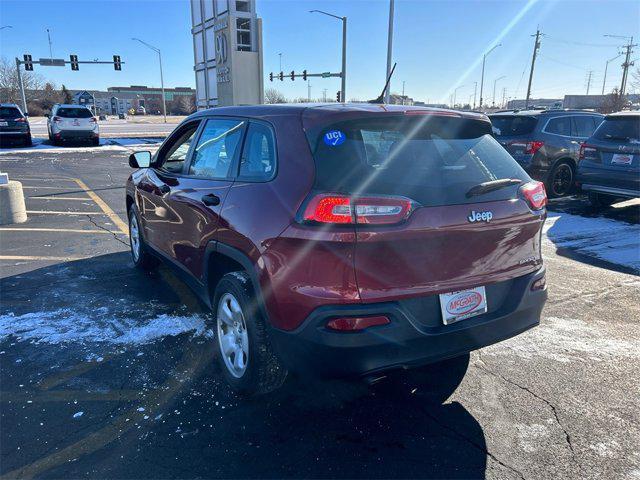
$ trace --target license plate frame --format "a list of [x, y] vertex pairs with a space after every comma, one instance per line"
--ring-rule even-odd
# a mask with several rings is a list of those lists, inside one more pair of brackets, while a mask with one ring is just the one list
[[442, 318], [444, 325], [449, 325], [487, 312], [487, 303], [486, 290], [484, 286], [479, 286], [473, 288], [439, 294], [440, 303]]
[[0, 125], [1, 127], [5, 127], [8, 126], [8, 122], [4, 121], [0, 121]]
[[611, 162], [612, 165], [616, 165], [629, 166], [633, 163], [633, 154], [620, 153], [616, 153], [612, 155]]

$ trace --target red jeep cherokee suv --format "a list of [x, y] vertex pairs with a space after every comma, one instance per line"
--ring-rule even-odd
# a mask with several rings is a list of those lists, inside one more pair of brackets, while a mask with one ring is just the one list
[[392, 370], [438, 364], [461, 382], [472, 350], [512, 337], [538, 324], [547, 293], [540, 249], [541, 230], [545, 217], [546, 194], [541, 183], [534, 182], [492, 136], [489, 118], [479, 114], [401, 106], [337, 104], [225, 107], [196, 112], [179, 125], [154, 155], [140, 151], [129, 158], [134, 171], [127, 182], [126, 197], [134, 265], [146, 269], [165, 259], [214, 312], [217, 355], [225, 377], [235, 389], [246, 392], [264, 392], [280, 386], [289, 370], [309, 368], [322, 374], [368, 376]]

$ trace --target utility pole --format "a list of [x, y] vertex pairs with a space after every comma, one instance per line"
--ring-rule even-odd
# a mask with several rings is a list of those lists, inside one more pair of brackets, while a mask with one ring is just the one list
[[342, 51], [341, 68], [341, 98], [343, 102], [346, 102], [346, 51], [347, 29], [347, 16], [338, 16], [324, 11], [318, 10], [310, 10], [309, 13], [319, 13], [341, 20], [342, 24]]
[[495, 107], [495, 99], [496, 85], [499, 80], [506, 78], [506, 77], [504, 74], [503, 76], [499, 77], [494, 80], [493, 90], [492, 103], [492, 107]]
[[282, 52], [280, 52], [279, 54], [278, 52], [279, 60], [279, 71], [282, 71]]
[[311, 102], [311, 88], [310, 79], [307, 80], [308, 86], [307, 84], [308, 94], [308, 102]]
[[506, 108], [505, 100], [506, 96], [506, 87], [503, 87], [502, 98], [501, 108]]
[[529, 78], [527, 92], [525, 102], [525, 109], [528, 108], [531, 91], [532, 81], [535, 64], [536, 56], [537, 58], [537, 53], [540, 47], [540, 32], [538, 28], [535, 35], [535, 40], [533, 52]]
[[633, 37], [630, 37], [629, 42], [626, 46], [626, 51], [625, 62], [622, 64], [623, 68], [623, 75], [621, 83], [620, 92], [621, 97], [624, 97], [626, 88], [629, 67], [634, 65], [634, 61], [630, 61], [630, 56], [632, 52], [633, 47], [638, 45], [633, 45]]
[[327, 89], [325, 89], [327, 88], [323, 89], [323, 102], [327, 103]]
[[501, 44], [497, 44], [487, 52], [483, 55], [482, 69], [480, 87], [480, 98], [479, 107], [480, 111], [482, 109], [483, 101], [483, 93], [484, 77], [485, 67], [486, 57], [494, 50], [498, 47], [502, 45]]
[[615, 57], [606, 61], [604, 74], [602, 90], [602, 95], [606, 94], [605, 93], [606, 80], [608, 67], [608, 64], [613, 61], [622, 56], [622, 52]]
[[405, 83], [406, 83], [403, 79], [402, 86], [402, 105], [405, 105]]
[[[392, 51], [393, 35], [394, 13], [394, 0], [390, 0], [389, 11], [388, 41], [387, 50], [387, 61], [386, 78], [388, 79], [391, 71], [392, 65]], [[390, 79], [384, 96], [384, 102], [388, 104], [390, 100], [390, 96], [391, 84]]]
[[476, 98], [478, 82], [474, 82], [474, 86], [473, 101], [473, 108], [471, 109], [475, 110], [476, 106]]
[[586, 95], [589, 95], [589, 92], [592, 78], [593, 72], [594, 71], [589, 71], [588, 74], [586, 91]]
[[137, 38], [131, 38], [136, 41], [146, 46], [158, 54], [160, 71], [161, 88], [163, 109], [164, 123], [167, 123], [166, 118], [166, 101], [164, 85], [163, 76], [162, 60], [161, 53], [160, 49], [149, 44]]

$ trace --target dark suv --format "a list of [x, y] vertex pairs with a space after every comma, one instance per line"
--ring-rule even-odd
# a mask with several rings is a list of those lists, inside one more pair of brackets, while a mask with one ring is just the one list
[[159, 258], [172, 266], [214, 312], [217, 352], [223, 373], [232, 386], [244, 392], [264, 392], [280, 385], [288, 370], [312, 371], [330, 375], [372, 376], [387, 371], [438, 363], [446, 371], [442, 399], [451, 394], [465, 373], [470, 351], [511, 337], [538, 324], [547, 293], [540, 249], [541, 229], [546, 217], [544, 186], [530, 177], [491, 136], [491, 124], [485, 115], [399, 106], [334, 104], [311, 106], [298, 105], [225, 107], [194, 113], [178, 126], [154, 155], [140, 151], [129, 158], [134, 171], [127, 183], [126, 198], [134, 265], [151, 269]]
[[26, 117], [18, 106], [18, 105], [10, 103], [0, 103], [0, 144], [4, 144], [10, 141], [18, 141], [24, 146], [32, 146], [32, 140], [29, 123]]
[[640, 197], [640, 111], [624, 111], [608, 115], [595, 132], [581, 147], [577, 176], [578, 185], [587, 193], [592, 204], [596, 207], [609, 206], [618, 199], [626, 199]]
[[493, 125], [495, 136], [504, 147], [527, 172], [533, 178], [544, 182], [549, 197], [559, 197], [571, 193], [575, 180], [575, 175], [581, 143], [591, 136], [605, 116], [594, 112], [579, 110], [528, 110], [520, 111], [500, 112], [489, 116]]

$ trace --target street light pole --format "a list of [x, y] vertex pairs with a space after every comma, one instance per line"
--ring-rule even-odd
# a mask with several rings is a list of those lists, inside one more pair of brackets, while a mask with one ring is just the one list
[[324, 11], [318, 10], [310, 10], [309, 13], [320, 13], [337, 19], [342, 21], [342, 40], [341, 81], [341, 98], [343, 102], [346, 102], [346, 50], [347, 28], [347, 17], [343, 16], [341, 17]]
[[483, 87], [484, 79], [485, 65], [486, 57], [494, 50], [498, 47], [502, 45], [501, 44], [497, 44], [487, 52], [483, 55], [482, 69], [480, 87], [479, 109], [481, 110], [482, 109], [483, 101]]
[[389, 76], [391, 72], [392, 64], [392, 50], [393, 36], [394, 14], [394, 0], [390, 0], [389, 13], [388, 39], [387, 52], [387, 59], [386, 78], [388, 79], [388, 83], [384, 98], [384, 102], [388, 104], [390, 100], [391, 82]]
[[613, 58], [606, 61], [605, 69], [604, 74], [602, 90], [602, 95], [604, 95], [605, 91], [606, 80], [608, 67], [608, 64], [623, 55], [622, 54], [621, 52], [620, 54]]
[[495, 102], [496, 86], [497, 82], [502, 79], [506, 78], [506, 76], [504, 75], [499, 77], [494, 80], [493, 89], [492, 103], [492, 107], [495, 107]]
[[161, 53], [160, 49], [149, 44], [137, 38], [133, 38], [131, 39], [141, 43], [154, 51], [158, 54], [159, 58], [160, 73], [161, 81], [161, 85], [162, 99], [163, 109], [164, 123], [167, 123], [166, 116], [166, 104], [164, 84], [163, 77], [163, 73]]
[[474, 82], [474, 86], [473, 101], [473, 108], [471, 109], [475, 110], [476, 106], [476, 100], [478, 81]]
[[452, 102], [452, 108], [455, 108], [456, 103], [457, 91], [465, 85], [461, 85], [457, 87], [454, 90]]

